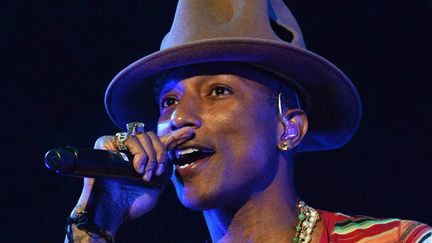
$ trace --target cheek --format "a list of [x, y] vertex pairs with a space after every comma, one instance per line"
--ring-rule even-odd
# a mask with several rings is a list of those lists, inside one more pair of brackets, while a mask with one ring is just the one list
[[[234, 161], [266, 161], [270, 153], [275, 153], [277, 145], [276, 143], [277, 129], [277, 117], [275, 113], [267, 104], [257, 105], [248, 105], [237, 103], [229, 106], [225, 106], [223, 110], [219, 110], [213, 109], [207, 120], [212, 124], [208, 127], [212, 129], [211, 134], [213, 134], [224, 156], [230, 158]], [[239, 166], [246, 166], [243, 162], [236, 165]], [[235, 163], [230, 163], [234, 165]]]
[[157, 131], [157, 135], [160, 136], [167, 134], [170, 132], [170, 120], [168, 119], [164, 120], [159, 120], [158, 122]]

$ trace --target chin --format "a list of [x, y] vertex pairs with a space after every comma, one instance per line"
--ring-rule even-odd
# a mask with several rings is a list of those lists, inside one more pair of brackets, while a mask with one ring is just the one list
[[217, 205], [215, 202], [217, 197], [215, 197], [214, 193], [210, 190], [211, 186], [206, 183], [201, 181], [199, 182], [185, 182], [180, 178], [173, 174], [171, 178], [178, 197], [180, 202], [186, 207], [193, 210], [200, 211], [207, 210], [216, 207]]
[[176, 188], [177, 195], [181, 203], [186, 207], [192, 210], [199, 211], [203, 211], [220, 208], [236, 208], [243, 204], [244, 202], [242, 195], [229, 193], [221, 193], [221, 192], [205, 190], [206, 191], [197, 191], [193, 189], [188, 189], [177, 185]]
[[207, 187], [206, 190], [199, 190], [205, 188], [200, 188], [190, 187], [188, 188], [183, 185], [175, 185], [176, 192], [180, 202], [186, 207], [192, 210], [199, 211], [203, 211], [223, 207], [223, 204], [227, 202], [226, 197], [213, 191], [209, 191]]
[[202, 179], [202, 177], [186, 182], [174, 175], [171, 179], [172, 179], [179, 201], [187, 208], [198, 211], [202, 211], [219, 208], [230, 207], [234, 207], [242, 203], [248, 196], [246, 192], [250, 192], [249, 184], [241, 186], [229, 185], [221, 183], [213, 177], [214, 180], [210, 180]]
[[198, 193], [191, 191], [187, 189], [182, 186], [176, 186], [176, 189], [177, 195], [181, 203], [186, 207], [193, 210], [200, 211], [207, 210], [215, 207], [216, 206], [213, 200], [206, 195], [202, 195]]
[[204, 211], [210, 209], [212, 208], [210, 207], [204, 203], [200, 201], [186, 199], [184, 198], [180, 198], [181, 203], [187, 208], [196, 211]]

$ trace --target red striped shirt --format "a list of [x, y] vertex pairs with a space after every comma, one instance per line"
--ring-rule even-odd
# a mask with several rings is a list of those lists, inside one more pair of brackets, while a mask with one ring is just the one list
[[340, 213], [336, 213], [319, 210], [322, 219], [324, 223], [324, 227], [320, 243], [335, 242], [340, 242], [344, 243], [353, 242], [370, 242], [389, 243], [398, 242], [409, 243], [413, 242], [426, 243], [432, 242], [432, 228], [425, 224], [416, 221], [396, 219], [378, 219], [365, 216], [348, 216]]

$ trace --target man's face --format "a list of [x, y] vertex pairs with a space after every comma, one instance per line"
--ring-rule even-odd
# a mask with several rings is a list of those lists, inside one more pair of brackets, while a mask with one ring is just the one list
[[217, 207], [228, 206], [233, 206], [246, 200], [253, 192], [261, 190], [273, 177], [277, 169], [277, 147], [278, 139], [277, 132], [278, 120], [276, 107], [270, 104], [270, 88], [249, 79], [236, 75], [246, 71], [237, 67], [229, 66], [230, 72], [224, 72], [226, 66], [220, 64], [216, 66], [204, 67], [184, 68], [171, 73], [166, 79], [160, 93], [160, 115], [158, 123], [158, 136], [163, 135], [180, 128], [187, 126], [193, 127], [195, 137], [178, 146], [173, 152], [176, 164], [172, 179], [181, 202], [189, 208], [201, 210]]

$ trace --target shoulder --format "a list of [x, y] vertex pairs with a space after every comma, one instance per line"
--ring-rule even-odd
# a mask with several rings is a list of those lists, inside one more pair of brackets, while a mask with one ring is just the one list
[[432, 228], [425, 224], [416, 221], [396, 219], [394, 218], [374, 218], [366, 216], [349, 216], [344, 214], [322, 211], [321, 213], [326, 225], [329, 238], [331, 242], [356, 242], [360, 241], [369, 242], [369, 241], [376, 242], [432, 242]]

